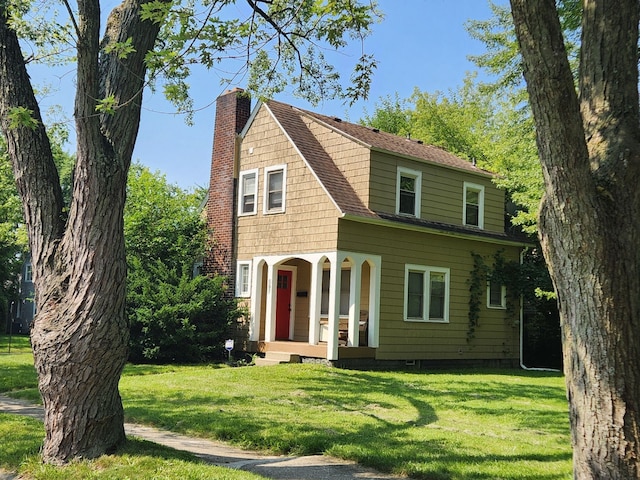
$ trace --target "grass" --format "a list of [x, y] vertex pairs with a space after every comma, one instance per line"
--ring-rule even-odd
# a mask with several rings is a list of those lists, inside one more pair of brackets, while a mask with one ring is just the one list
[[24, 479], [43, 480], [75, 480], [152, 479], [175, 480], [259, 480], [265, 478], [251, 473], [208, 465], [187, 453], [178, 451], [139, 439], [129, 439], [116, 455], [104, 455], [97, 459], [89, 461], [85, 460], [73, 462], [63, 467], [45, 465], [39, 460], [38, 451], [44, 435], [44, 429], [42, 423], [34, 419], [7, 414], [0, 414], [0, 436], [3, 440], [3, 447], [0, 456], [0, 469], [18, 470]]
[[[150, 424], [170, 430], [197, 436], [226, 440], [241, 446], [279, 453], [305, 454], [322, 453], [350, 459], [381, 470], [429, 480], [515, 479], [558, 480], [572, 478], [570, 439], [563, 377], [557, 374], [538, 372], [510, 371], [408, 372], [370, 372], [343, 370], [311, 365], [286, 365], [264, 368], [248, 367], [127, 365], [120, 383], [127, 421]], [[14, 390], [13, 395], [35, 388], [4, 376], [0, 380], [0, 391]], [[7, 356], [0, 356], [3, 371]]]

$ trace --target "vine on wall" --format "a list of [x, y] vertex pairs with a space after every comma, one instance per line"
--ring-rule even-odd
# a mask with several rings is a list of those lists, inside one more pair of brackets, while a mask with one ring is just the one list
[[487, 265], [483, 256], [472, 251], [473, 267], [468, 281], [470, 294], [469, 302], [467, 341], [471, 341], [475, 337], [475, 333], [479, 325], [481, 309], [485, 302], [488, 282], [496, 282], [507, 287], [505, 320], [512, 320], [517, 325], [517, 300], [520, 293], [519, 289], [521, 272], [519, 263], [514, 261], [506, 261], [503, 250], [494, 253], [492, 266]]

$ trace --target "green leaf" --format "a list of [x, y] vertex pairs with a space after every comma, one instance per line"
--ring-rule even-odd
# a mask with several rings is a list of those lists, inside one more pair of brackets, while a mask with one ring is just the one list
[[117, 106], [117, 102], [114, 96], [110, 94], [110, 96], [98, 101], [95, 108], [98, 113], [104, 113], [109, 115], [114, 114]]
[[9, 123], [9, 128], [14, 129], [25, 127], [34, 130], [39, 126], [39, 122], [33, 115], [33, 110], [21, 106], [17, 107], [10, 108], [8, 113]]
[[127, 58], [127, 56], [136, 51], [132, 44], [132, 38], [130, 37], [124, 42], [114, 42], [106, 45], [104, 49], [107, 54], [115, 53], [119, 59], [123, 59]]

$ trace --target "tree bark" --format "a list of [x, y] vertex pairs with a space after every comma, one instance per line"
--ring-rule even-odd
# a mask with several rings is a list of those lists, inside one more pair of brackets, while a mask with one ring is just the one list
[[578, 479], [637, 479], [640, 473], [640, 250], [637, 246], [640, 233], [640, 136], [638, 108], [638, 57], [637, 53], [639, 10], [638, 1], [586, 0], [584, 6], [579, 85], [577, 93], [567, 58], [554, 0], [511, 0], [512, 12], [525, 68], [525, 77], [537, 131], [537, 141], [546, 189], [540, 212], [539, 232], [542, 246], [558, 296], [563, 336], [563, 351], [574, 455], [574, 477]]
[[[33, 260], [37, 311], [31, 335], [40, 392], [44, 401], [46, 437], [42, 454], [46, 462], [63, 463], [77, 457], [92, 458], [114, 449], [124, 441], [124, 417], [118, 382], [127, 357], [128, 327], [124, 311], [126, 268], [124, 251], [123, 218], [127, 174], [139, 125], [141, 100], [145, 77], [144, 56], [153, 46], [159, 30], [159, 24], [140, 21], [140, 1], [126, 0], [112, 12], [103, 43], [99, 43], [100, 9], [98, 0], [78, 1], [77, 46], [78, 70], [75, 115], [78, 142], [72, 202], [66, 219], [59, 181], [50, 146], [15, 33], [7, 22], [9, 13], [0, 2], [0, 124], [5, 135], [16, 180], [23, 203]], [[27, 107], [38, 122], [35, 129], [10, 124], [10, 115], [14, 107]], [[135, 52], [125, 59], [104, 52], [103, 47], [111, 42], [120, 42], [132, 38]], [[114, 114], [95, 114], [98, 100], [113, 95], [119, 104]]]

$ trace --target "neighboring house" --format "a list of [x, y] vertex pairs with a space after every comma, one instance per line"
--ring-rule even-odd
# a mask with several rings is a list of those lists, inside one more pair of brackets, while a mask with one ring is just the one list
[[204, 270], [228, 275], [235, 286], [235, 296], [244, 300], [248, 309], [243, 340], [247, 352], [285, 351], [341, 363], [346, 360], [391, 361], [412, 364], [416, 361], [516, 362], [520, 355], [518, 316], [506, 312], [506, 285], [489, 285], [473, 339], [469, 337], [469, 280], [474, 266], [472, 252], [489, 259], [500, 250], [506, 260], [517, 260], [525, 243], [505, 233], [505, 195], [492, 182], [491, 174], [439, 148], [274, 101], [260, 102], [251, 112], [249, 98], [238, 88], [219, 97], [217, 105], [208, 214], [209, 225], [214, 236]]
[[22, 265], [19, 283], [19, 290], [17, 302], [12, 304], [11, 313], [12, 320], [11, 333], [28, 333], [35, 314], [35, 294], [34, 285], [32, 279], [32, 265], [30, 256], [27, 255]]

